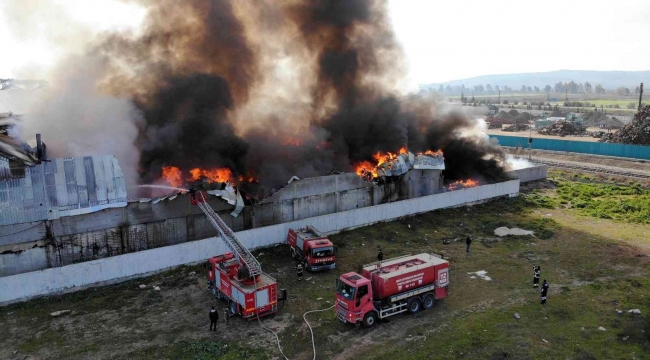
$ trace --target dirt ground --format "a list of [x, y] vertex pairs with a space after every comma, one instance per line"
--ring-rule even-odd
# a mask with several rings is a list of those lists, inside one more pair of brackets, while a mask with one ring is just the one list
[[530, 154], [532, 156], [538, 158], [546, 158], [550, 160], [561, 161], [565, 161], [583, 164], [593, 164], [618, 168], [631, 169], [638, 170], [650, 173], [650, 161], [634, 159], [617, 158], [611, 157], [599, 156], [588, 154], [561, 152], [538, 150], [533, 149], [531, 153], [528, 149], [503, 148], [505, 151], [514, 155], [525, 158]]
[[[588, 136], [567, 136], [563, 137], [547, 135], [539, 134], [534, 131], [533, 130], [532, 135], [533, 138], [541, 138], [561, 140], [585, 141], [588, 142], [598, 142], [600, 139]], [[497, 129], [489, 129], [485, 132], [490, 135], [516, 136], [519, 137], [528, 137], [532, 134], [528, 131], [512, 132], [508, 132]], [[586, 131], [594, 132], [603, 130], [596, 127], [589, 127]], [[612, 130], [612, 132], [616, 132], [618, 130]]]
[[[365, 329], [344, 324], [335, 318], [333, 310], [307, 315], [314, 329], [316, 351], [319, 359], [617, 359], [644, 359], [650, 354], [650, 236], [650, 225], [620, 223], [610, 220], [584, 217], [566, 208], [550, 209], [530, 204], [528, 197], [555, 191], [552, 180], [523, 185], [521, 196], [476, 206], [442, 210], [342, 233], [331, 237], [339, 249], [339, 267], [333, 272], [307, 273], [304, 282], [297, 281], [287, 246], [280, 246], [254, 251], [265, 271], [277, 279], [280, 287], [288, 290], [289, 299], [276, 316], [262, 319], [262, 323], [278, 333], [284, 353], [290, 359], [312, 359], [311, 336], [302, 316], [306, 311], [327, 308], [334, 303], [334, 280], [342, 273], [358, 270], [359, 266], [373, 261], [381, 244], [386, 258], [422, 252], [444, 254], [451, 264], [450, 297], [438, 302], [433, 309], [414, 315], [398, 315], [372, 329]], [[274, 336], [256, 322], [232, 317], [227, 325], [222, 312], [218, 332], [209, 332], [208, 309], [214, 305], [223, 310], [225, 303], [213, 299], [207, 289], [205, 264], [176, 269], [150, 277], [64, 295], [44, 298], [0, 308], [0, 359], [281, 359]], [[541, 265], [542, 276], [551, 283], [548, 305], [539, 305], [539, 292], [532, 288], [533, 265]], [[494, 229], [501, 226], [516, 227], [535, 232], [536, 236], [494, 236]], [[485, 270], [492, 281], [473, 278], [467, 273]], [[469, 234], [474, 240], [470, 254], [465, 252], [464, 239]], [[49, 313], [61, 310], [71, 310], [70, 314], [53, 318]], [[641, 309], [641, 315], [630, 314], [629, 309]]]

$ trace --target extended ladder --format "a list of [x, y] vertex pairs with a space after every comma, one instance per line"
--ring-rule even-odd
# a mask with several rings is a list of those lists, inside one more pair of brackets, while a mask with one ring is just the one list
[[232, 231], [214, 211], [207, 202], [206, 196], [203, 191], [199, 191], [194, 194], [196, 202], [220, 235], [241, 264], [249, 269], [251, 278], [261, 274], [261, 266], [255, 257], [250, 253], [248, 249], [239, 242]]

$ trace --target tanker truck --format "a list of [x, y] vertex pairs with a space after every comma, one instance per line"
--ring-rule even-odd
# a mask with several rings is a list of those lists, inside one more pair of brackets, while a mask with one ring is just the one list
[[378, 320], [402, 313], [407, 312], [414, 314], [420, 311], [432, 308], [437, 300], [447, 297], [449, 292], [449, 262], [432, 254], [423, 253], [416, 255], [408, 255], [370, 264], [364, 265], [361, 275], [351, 272], [342, 275], [336, 282], [336, 317], [344, 323], [361, 324], [365, 327], [373, 327]]

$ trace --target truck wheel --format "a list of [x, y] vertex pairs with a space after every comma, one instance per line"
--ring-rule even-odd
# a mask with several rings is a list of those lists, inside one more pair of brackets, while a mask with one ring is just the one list
[[435, 305], [435, 296], [432, 294], [426, 294], [423, 300], [423, 309], [426, 310], [433, 308]]
[[368, 312], [364, 317], [363, 321], [363, 325], [365, 328], [369, 328], [374, 327], [377, 321], [377, 316], [375, 312]]
[[409, 313], [413, 314], [418, 313], [421, 309], [421, 303], [419, 299], [415, 298], [414, 298], [410, 300], [408, 304], [408, 309]]
[[238, 308], [237, 303], [231, 300], [229, 304], [229, 310], [232, 315], [238, 314]]

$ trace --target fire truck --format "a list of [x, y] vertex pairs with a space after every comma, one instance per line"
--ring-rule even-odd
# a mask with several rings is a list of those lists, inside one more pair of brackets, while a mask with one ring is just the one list
[[335, 269], [336, 265], [336, 248], [330, 240], [321, 234], [318, 230], [311, 226], [308, 226], [302, 229], [289, 229], [287, 237], [287, 244], [290, 246], [291, 256], [301, 262], [306, 269], [310, 271], [315, 271]]
[[362, 276], [352, 271], [343, 275], [336, 281], [336, 315], [338, 319], [346, 323], [361, 324], [366, 327], [373, 327], [378, 320], [402, 313], [407, 312], [414, 314], [420, 311], [432, 308], [437, 300], [448, 296], [449, 284], [449, 262], [432, 254], [422, 253], [423, 254], [403, 256], [363, 266]]
[[228, 307], [231, 314], [238, 314], [249, 320], [254, 318], [272, 314], [278, 312], [278, 292], [276, 280], [262, 271], [259, 263], [246, 247], [241, 244], [232, 231], [214, 211], [207, 202], [208, 195], [204, 192], [191, 189], [189, 196], [192, 204], [200, 207], [231, 251], [222, 255], [209, 258], [208, 285], [210, 290], [216, 299], [222, 299], [228, 303]]

